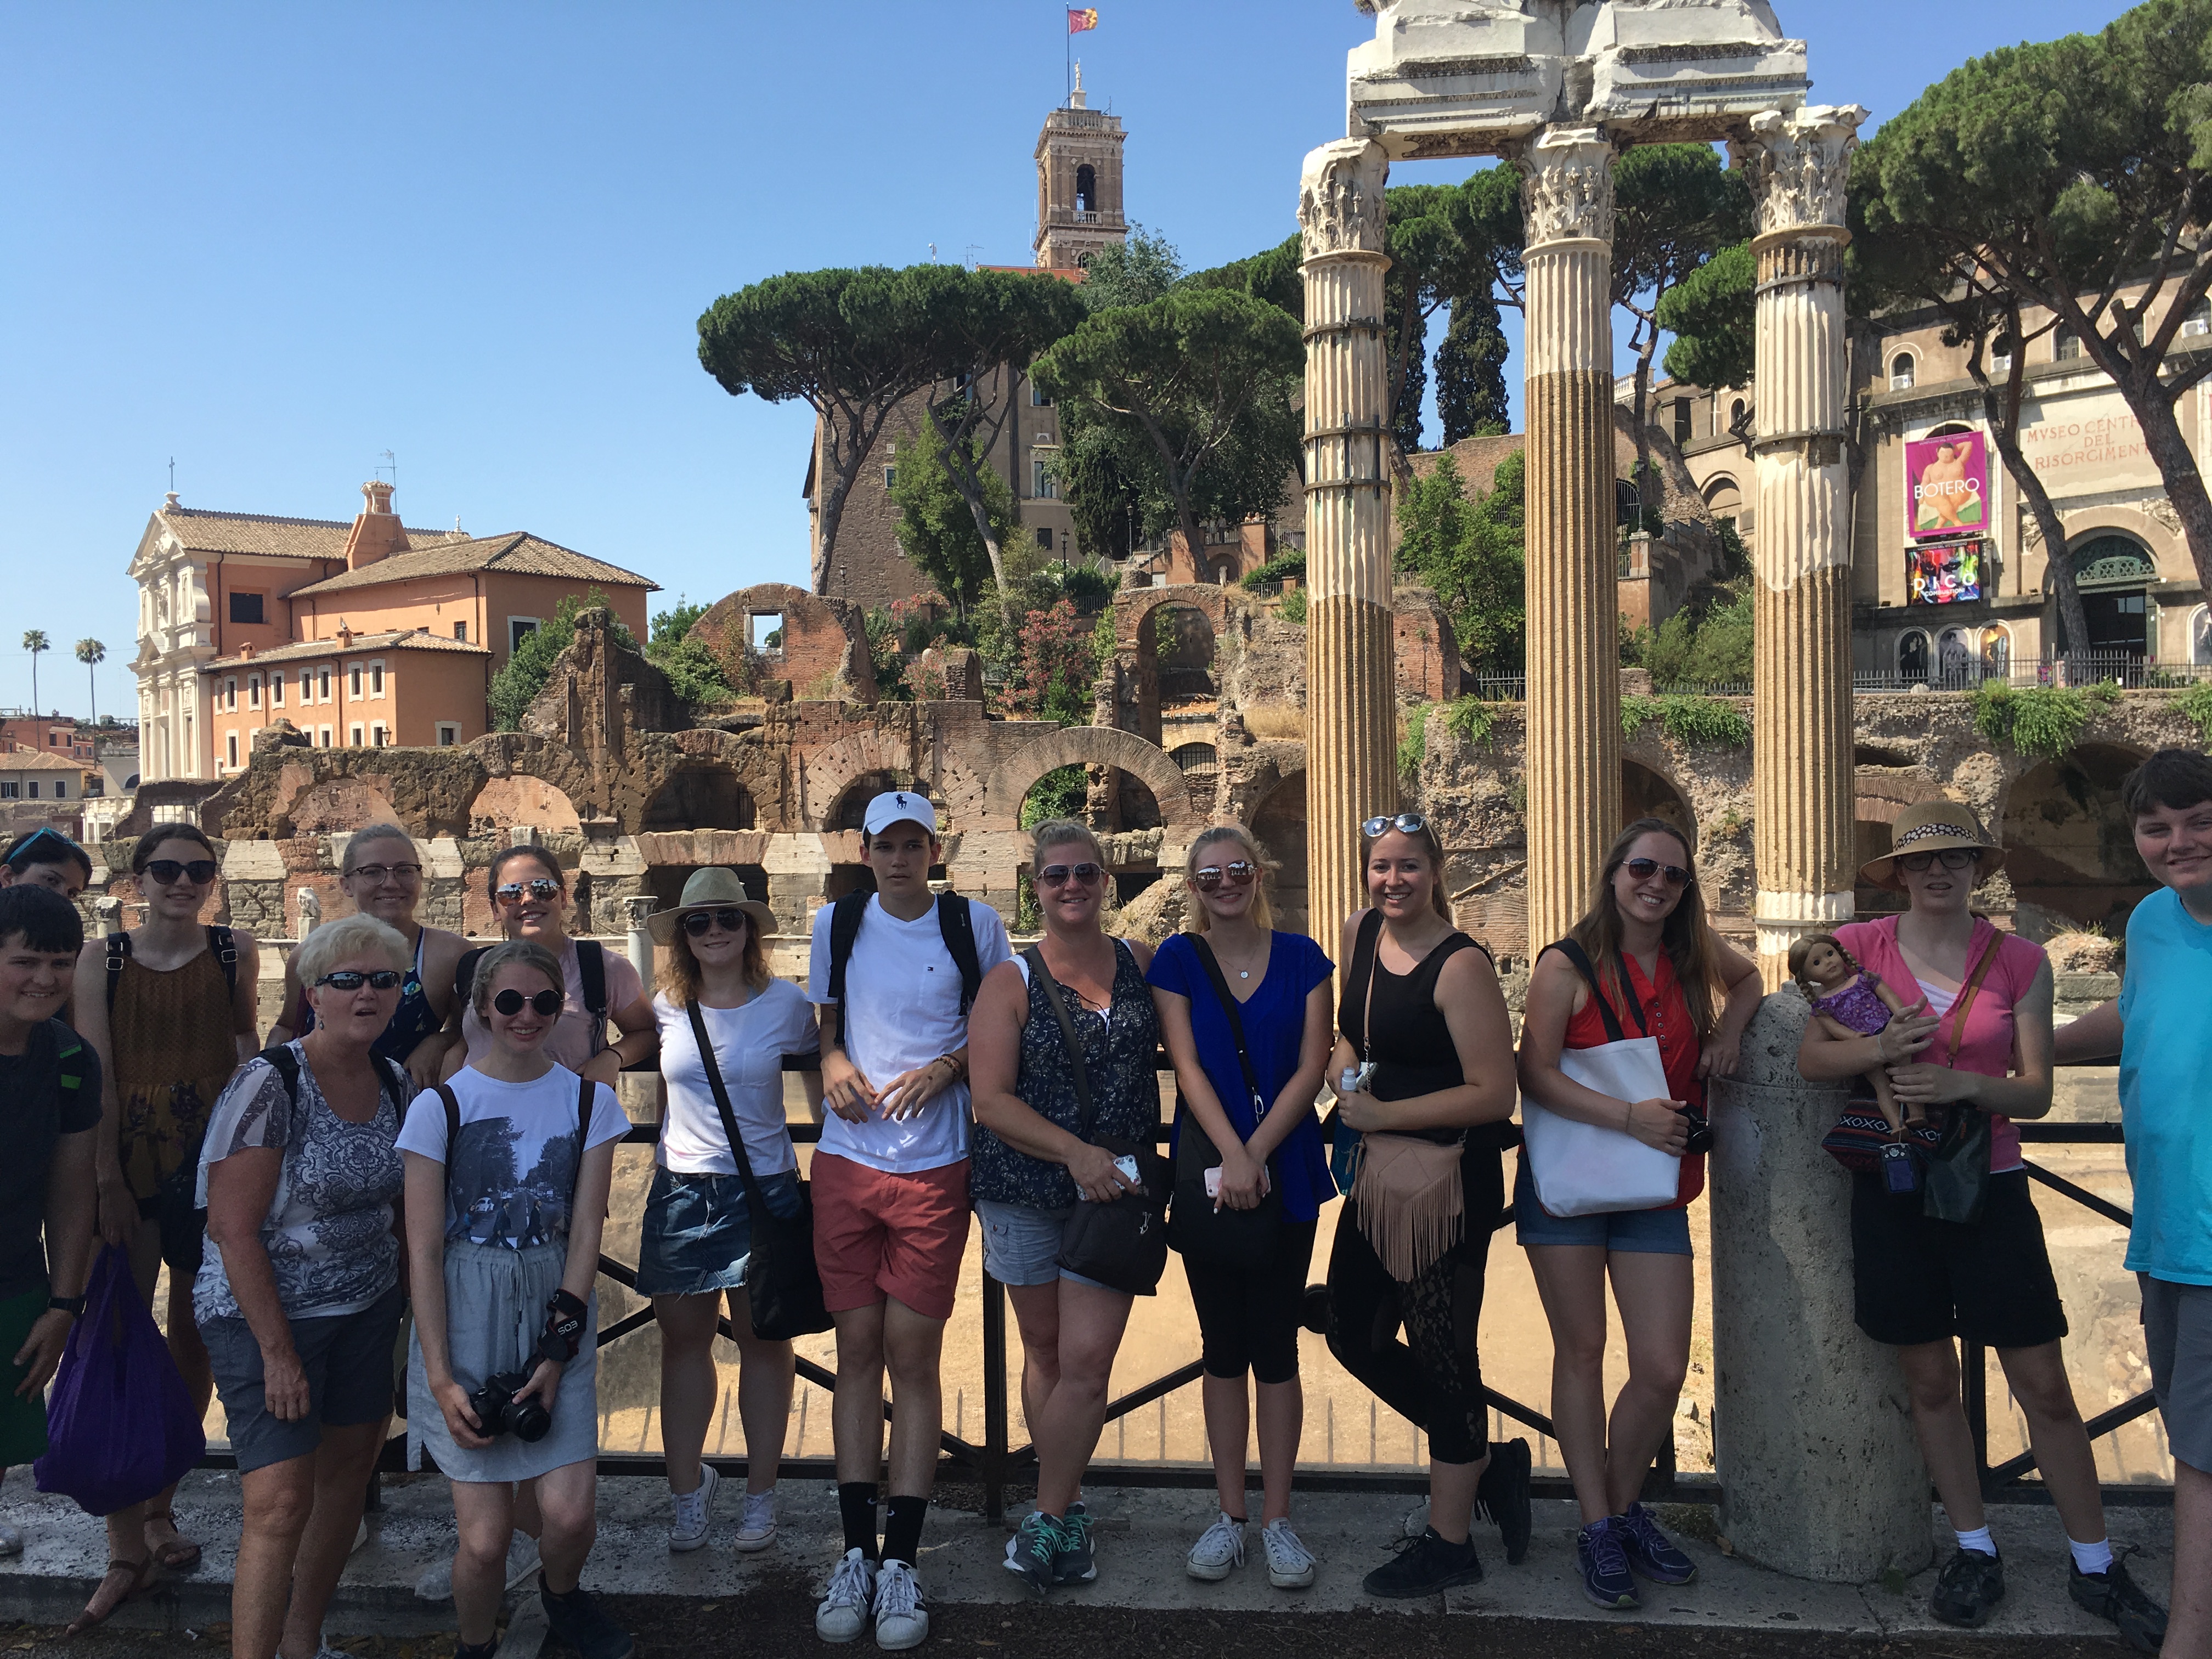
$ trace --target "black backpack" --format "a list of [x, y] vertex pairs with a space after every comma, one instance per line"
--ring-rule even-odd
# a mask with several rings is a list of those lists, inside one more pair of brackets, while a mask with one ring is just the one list
[[[592, 1022], [592, 1051], [595, 1054], [605, 1047], [604, 1036], [608, 1008], [604, 947], [598, 940], [577, 939], [579, 975], [584, 1004]], [[479, 962], [490, 946], [483, 946], [466, 951], [458, 962], [456, 974], [456, 998], [459, 1006], [465, 1010], [471, 1005], [473, 982]]]
[[[959, 1013], [966, 1017], [981, 987], [982, 974], [974, 933], [970, 900], [950, 892], [938, 895], [935, 906], [942, 938], [963, 981]], [[844, 1000], [845, 972], [863, 921], [869, 892], [852, 892], [835, 901], [830, 927], [830, 962], [828, 988], [829, 1000], [841, 1006]]]

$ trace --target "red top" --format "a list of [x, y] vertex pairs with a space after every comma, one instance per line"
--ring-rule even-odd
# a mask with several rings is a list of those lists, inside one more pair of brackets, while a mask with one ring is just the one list
[[[1632, 1009], [1608, 994], [1624, 1038], [1656, 1036], [1672, 1097], [1700, 1109], [1705, 1105], [1705, 1085], [1696, 1074], [1703, 1047], [1670, 957], [1663, 949], [1658, 956], [1656, 981], [1648, 979], [1633, 957], [1623, 951], [1620, 957], [1629, 989], [1644, 1012], [1641, 1027]], [[1601, 1046], [1612, 1040], [1594, 997], [1571, 1018], [1564, 1035], [1563, 1048], [1584, 1048]], [[1701, 1193], [1705, 1182], [1705, 1155], [1684, 1156], [1675, 1207], [1685, 1207]], [[1600, 969], [1600, 985], [1612, 982]]]

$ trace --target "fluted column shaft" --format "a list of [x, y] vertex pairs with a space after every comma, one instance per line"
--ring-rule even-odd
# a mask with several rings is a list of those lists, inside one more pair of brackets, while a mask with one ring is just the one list
[[1846, 372], [1843, 278], [1844, 182], [1862, 108], [1825, 106], [1758, 117], [1737, 157], [1752, 177], [1757, 215], [1755, 326], [1755, 607], [1753, 767], [1757, 950], [1763, 978], [1771, 990], [1785, 981], [1790, 946], [1807, 933], [1830, 931], [1856, 912], [1848, 464], [1844, 453]]
[[1564, 934], [1581, 914], [1608, 844], [1620, 826], [1620, 743], [1610, 276], [1613, 201], [1611, 145], [1596, 128], [1547, 128], [1520, 153], [1526, 225], [1526, 549], [1527, 684], [1525, 770], [1529, 949], [1532, 952]]
[[1383, 337], [1383, 197], [1388, 162], [1378, 145], [1356, 138], [1323, 145], [1308, 156], [1300, 189], [1306, 325], [1305, 438], [1308, 613], [1307, 736], [1308, 888], [1310, 932], [1328, 940], [1344, 917], [1366, 903], [1358, 824], [1370, 816], [1395, 811], [1398, 804], [1389, 550], [1389, 377]]

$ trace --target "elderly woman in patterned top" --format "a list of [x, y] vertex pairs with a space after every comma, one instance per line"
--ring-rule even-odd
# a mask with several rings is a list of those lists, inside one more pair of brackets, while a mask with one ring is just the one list
[[396, 1140], [410, 1085], [399, 1066], [373, 1051], [392, 1018], [413, 955], [403, 936], [383, 921], [356, 915], [315, 931], [292, 962], [314, 1017], [309, 1036], [270, 1048], [241, 1068], [215, 1108], [205, 1141], [200, 1193], [208, 1212], [209, 1247], [194, 1287], [195, 1313], [221, 1394], [243, 1487], [245, 1512], [234, 1586], [233, 1652], [245, 1659], [321, 1652], [320, 1624], [349, 1551], [394, 1401], [393, 1349], [403, 1302], [395, 1206], [404, 1180]]

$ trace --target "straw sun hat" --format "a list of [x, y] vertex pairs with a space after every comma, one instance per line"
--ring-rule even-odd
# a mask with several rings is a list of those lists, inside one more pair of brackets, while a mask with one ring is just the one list
[[1988, 880], [2003, 866], [2005, 852], [1989, 838], [1974, 813], [1964, 805], [1943, 799], [1917, 803], [1902, 810], [1892, 824], [1892, 852], [1862, 866], [1860, 878], [1875, 886], [1891, 890], [1903, 890], [1896, 863], [1901, 855], [1961, 848], [1976, 849], [1981, 855], [1974, 877], [1976, 886]]
[[672, 909], [655, 913], [647, 919], [652, 937], [660, 944], [672, 943], [683, 918], [690, 912], [734, 908], [744, 911], [755, 933], [763, 938], [778, 933], [777, 924], [770, 908], [747, 896], [743, 884], [734, 872], [726, 867], [707, 867], [696, 870], [685, 882], [679, 903]]

